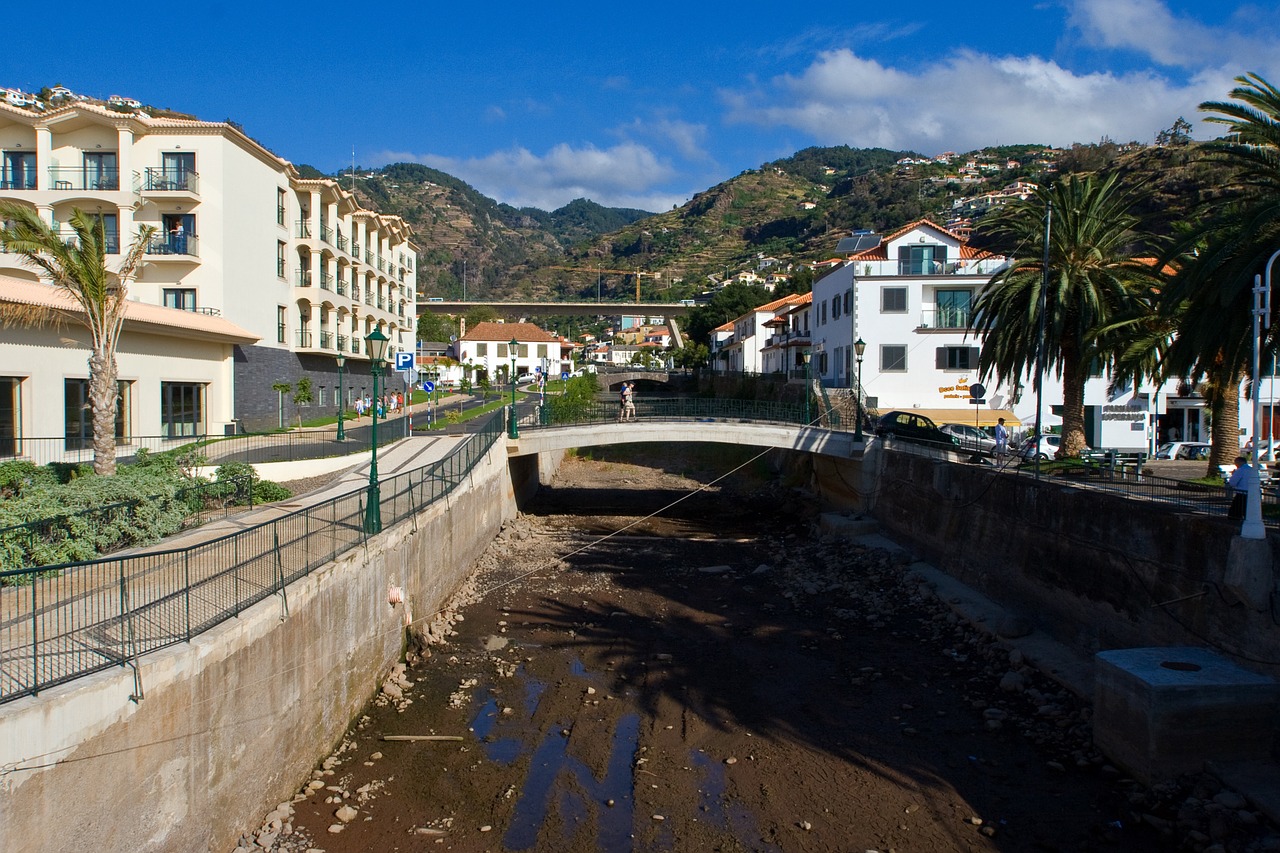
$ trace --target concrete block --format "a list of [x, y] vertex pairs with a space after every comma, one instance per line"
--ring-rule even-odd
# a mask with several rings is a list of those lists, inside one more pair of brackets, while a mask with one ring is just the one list
[[854, 519], [837, 513], [821, 513], [819, 520], [819, 528], [822, 533], [851, 538], [877, 532], [880, 526], [877, 520], [869, 516]]
[[1147, 785], [1185, 773], [1202, 770], [1206, 761], [1265, 757], [1271, 750], [1280, 685], [1273, 679], [1244, 669], [1206, 649], [1190, 647], [1116, 649], [1096, 654], [1094, 738], [1099, 749]]
[[1268, 608], [1275, 583], [1272, 567], [1274, 561], [1270, 539], [1247, 539], [1237, 535], [1232, 538], [1223, 580], [1225, 589], [1253, 610], [1261, 612]]

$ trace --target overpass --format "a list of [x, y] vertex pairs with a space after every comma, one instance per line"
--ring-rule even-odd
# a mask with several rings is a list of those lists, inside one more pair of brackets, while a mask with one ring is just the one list
[[474, 308], [483, 306], [491, 308], [501, 316], [585, 315], [642, 314], [667, 317], [688, 315], [694, 306], [677, 302], [671, 303], [599, 302], [593, 301], [575, 302], [521, 301], [500, 302], [496, 301], [458, 300], [433, 301], [420, 299], [416, 306], [419, 313], [426, 311], [451, 314], [464, 314]]

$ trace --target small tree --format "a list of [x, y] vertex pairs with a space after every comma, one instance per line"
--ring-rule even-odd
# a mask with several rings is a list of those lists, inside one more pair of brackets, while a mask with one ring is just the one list
[[284, 395], [289, 393], [293, 390], [291, 384], [286, 382], [276, 382], [270, 387], [278, 393], [278, 429], [284, 430], [283, 404]]
[[[299, 379], [293, 392], [293, 402], [296, 408], [305, 405], [310, 405], [313, 401], [313, 387], [310, 378], [304, 376]], [[299, 427], [302, 425], [302, 416], [300, 411], [296, 411]]]
[[487, 371], [480, 373], [477, 382], [482, 394], [482, 400], [487, 403], [488, 394], [491, 387], [491, 383]]

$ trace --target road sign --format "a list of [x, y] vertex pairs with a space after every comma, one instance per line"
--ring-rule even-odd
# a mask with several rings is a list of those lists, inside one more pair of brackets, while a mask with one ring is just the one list
[[413, 370], [415, 357], [414, 353], [410, 351], [399, 351], [395, 353], [394, 369], [398, 371], [408, 371]]
[[435, 388], [435, 383], [429, 380], [423, 382], [423, 390], [428, 393], [434, 392]]
[[985, 386], [980, 383], [975, 383], [969, 386], [968, 391], [971, 398], [976, 399], [983, 397], [986, 392]]
[[561, 380], [563, 380], [567, 381], [569, 377], [569, 373], [567, 371], [563, 371], [561, 374]]

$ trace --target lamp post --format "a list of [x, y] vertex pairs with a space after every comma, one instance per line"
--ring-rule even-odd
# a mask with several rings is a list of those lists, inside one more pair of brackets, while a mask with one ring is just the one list
[[1251, 438], [1253, 447], [1250, 462], [1252, 473], [1248, 480], [1248, 491], [1246, 501], [1246, 512], [1240, 534], [1243, 539], [1267, 539], [1261, 510], [1260, 457], [1260, 368], [1264, 329], [1270, 329], [1272, 266], [1280, 255], [1279, 249], [1268, 258], [1264, 268], [1265, 276], [1265, 287], [1262, 275], [1255, 275], [1253, 292], [1254, 300], [1253, 313], [1252, 400]]
[[809, 398], [810, 392], [810, 372], [811, 350], [805, 349], [802, 355], [805, 371], [804, 397], [805, 419], [805, 426], [809, 425], [810, 421], [810, 402]]
[[866, 347], [866, 343], [859, 337], [854, 343], [857, 371], [855, 392], [856, 412], [855, 442], [864, 443], [863, 426], [862, 393], [861, 380], [861, 368]]
[[373, 383], [373, 396], [371, 440], [371, 460], [364, 528], [366, 534], [381, 533], [382, 525], [380, 510], [380, 491], [377, 472], [377, 443], [378, 401], [380, 397], [379, 382], [382, 371], [382, 365], [389, 339], [376, 328], [366, 337], [367, 351], [370, 357]]
[[508, 344], [510, 350], [511, 364], [510, 378], [511, 386], [511, 408], [508, 438], [515, 439], [519, 438], [519, 436], [516, 413], [516, 364], [518, 341], [514, 337]]
[[338, 370], [339, 391], [338, 398], [338, 414], [336, 439], [343, 442], [346, 438], [344, 426], [344, 405], [345, 401], [343, 383], [343, 371], [345, 363], [345, 356], [342, 354], [338, 354], [335, 359]]

